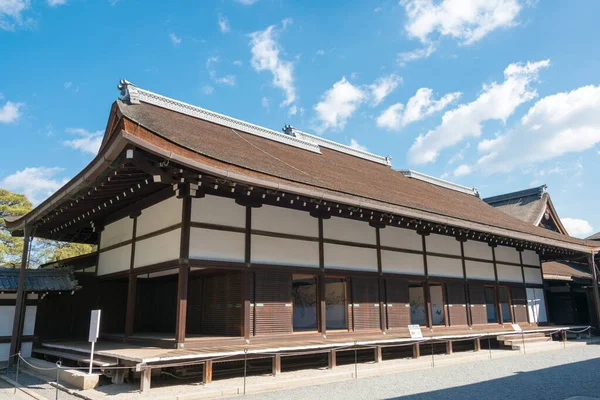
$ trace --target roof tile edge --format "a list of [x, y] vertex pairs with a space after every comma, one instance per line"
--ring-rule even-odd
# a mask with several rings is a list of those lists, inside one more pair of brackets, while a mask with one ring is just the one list
[[456, 191], [474, 196], [480, 198], [479, 191], [475, 188], [468, 187], [451, 182], [409, 169], [405, 170], [399, 170], [400, 173], [409, 178], [417, 179], [425, 182]]

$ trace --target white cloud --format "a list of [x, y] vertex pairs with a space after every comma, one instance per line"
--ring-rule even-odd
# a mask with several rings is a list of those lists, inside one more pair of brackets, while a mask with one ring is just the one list
[[69, 81], [64, 83], [64, 87], [65, 89], [69, 89], [72, 85], [72, 83], [73, 82]]
[[226, 33], [230, 31], [230, 25], [228, 20], [227, 17], [226, 17], [219, 13], [218, 16], [218, 23], [220, 30], [222, 33]]
[[472, 169], [469, 165], [463, 164], [459, 166], [453, 171], [453, 175], [456, 177], [458, 177], [471, 174], [472, 173]]
[[499, 83], [484, 84], [482, 90], [477, 99], [470, 103], [463, 104], [454, 109], [445, 112], [440, 125], [417, 138], [408, 153], [409, 162], [415, 164], [422, 164], [435, 161], [441, 150], [453, 146], [467, 138], [480, 136], [483, 122], [490, 120], [498, 120], [504, 122], [511, 116], [518, 106], [537, 97], [537, 91], [531, 87], [531, 83], [536, 81], [540, 70], [549, 66], [549, 59], [544, 61], [511, 64], [504, 70], [504, 82]]
[[398, 54], [398, 65], [403, 66], [409, 62], [430, 57], [436, 50], [436, 45], [433, 42], [426, 45], [428, 46], [422, 48], [406, 52], [402, 52]]
[[254, 4], [258, 2], [260, 0], [235, 0], [236, 2], [246, 6], [249, 6]]
[[561, 221], [564, 226], [569, 234], [576, 237], [584, 238], [588, 236], [594, 232], [593, 228], [588, 221], [582, 219], [570, 218], [561, 218]]
[[358, 87], [354, 86], [344, 78], [337, 82], [321, 96], [321, 101], [314, 106], [319, 124], [315, 128], [318, 132], [322, 132], [328, 129], [343, 129], [347, 121], [357, 109], [359, 105], [367, 99], [368, 95]]
[[237, 60], [233, 61], [233, 64], [237, 66], [242, 66], [243, 64], [244, 63], [240, 60]]
[[212, 56], [207, 59], [206, 63], [206, 67], [209, 75], [212, 81], [219, 85], [235, 86], [236, 82], [236, 76], [231, 74], [219, 77], [213, 65], [218, 63], [221, 59], [217, 56]]
[[377, 79], [374, 83], [369, 86], [371, 93], [371, 102], [374, 107], [378, 105], [390, 94], [396, 89], [398, 85], [402, 83], [402, 78], [395, 74], [391, 74], [391, 75]]
[[325, 50], [324, 49], [320, 49], [316, 51], [316, 55], [317, 55], [321, 56], [325, 54]]
[[257, 31], [250, 34], [250, 43], [252, 56], [251, 63], [254, 70], [258, 72], [265, 71], [271, 72], [273, 76], [273, 85], [285, 92], [285, 99], [280, 106], [287, 106], [292, 104], [296, 99], [296, 90], [294, 85], [293, 68], [293, 62], [282, 60], [280, 57], [281, 47], [277, 41], [278, 34], [275, 30], [275, 26], [273, 25], [262, 31]]
[[365, 146], [358, 143], [358, 141], [352, 138], [349, 146], [350, 147], [354, 149], [366, 152], [368, 151], [368, 148]]
[[215, 76], [214, 81], [218, 84], [229, 86], [235, 86], [236, 82], [236, 75], [230, 75], [232, 74], [221, 77], [216, 77]]
[[15, 173], [6, 177], [0, 181], [0, 186], [14, 192], [25, 194], [30, 201], [35, 205], [42, 201], [57, 190], [67, 182], [67, 178], [58, 178], [57, 175], [63, 171], [63, 168], [53, 167], [54, 168], [42, 167], [29, 167]]
[[559, 93], [545, 97], [537, 101], [528, 111], [514, 129], [493, 139], [487, 139], [480, 142], [477, 149], [484, 154], [478, 161], [479, 168], [486, 173], [511, 171], [516, 167], [521, 167], [558, 157], [566, 153], [579, 152], [592, 148], [600, 142], [600, 86], [593, 86], [589, 85], [571, 91]]
[[425, 118], [446, 108], [451, 103], [456, 100], [461, 96], [461, 92], [448, 93], [438, 100], [432, 99], [433, 89], [425, 88], [420, 88], [413, 97], [410, 98], [405, 107], [402, 103], [397, 103], [389, 107], [377, 118], [376, 122], [379, 127], [391, 130], [398, 130], [407, 125]]
[[177, 34], [171, 32], [170, 34], [169, 32], [169, 37], [173, 45], [179, 45], [182, 41], [182, 39], [176, 35]]
[[294, 105], [290, 107], [288, 111], [288, 116], [294, 116], [296, 115], [298, 111], [298, 107], [295, 105]]
[[291, 18], [285, 18], [281, 21], [282, 23], [282, 27], [284, 30], [290, 25], [293, 23], [293, 19]]
[[207, 95], [209, 95], [213, 93], [214, 92], [214, 88], [213, 87], [209, 85], [205, 85], [202, 89], [203, 93]]
[[456, 153], [449, 159], [448, 164], [449, 165], [451, 165], [458, 162], [458, 161], [462, 161], [464, 158], [464, 152], [468, 149], [470, 148], [470, 143], [467, 143], [465, 147]]
[[517, 24], [516, 19], [523, 7], [521, 1], [517, 0], [446, 0], [438, 1], [434, 4], [434, 0], [401, 0], [400, 4], [406, 9], [407, 21], [405, 28], [409, 36], [417, 38], [425, 43], [431, 42], [430, 36], [435, 33], [440, 36], [448, 36], [460, 40], [463, 45], [469, 45], [478, 41], [496, 29], [511, 27]]
[[270, 111], [270, 106], [269, 99], [266, 97], [262, 97], [261, 102], [262, 107], [264, 108], [268, 111]]
[[382, 7], [376, 7], [373, 11], [376, 13], [381, 11], [382, 9]]
[[12, 31], [17, 26], [21, 26], [26, 22], [23, 17], [23, 13], [30, 8], [31, 3], [30, 0], [0, 0], [0, 29]]
[[5, 106], [0, 107], [0, 123], [11, 123], [15, 122], [20, 118], [21, 114], [20, 109], [25, 105], [22, 103], [16, 103], [8, 101], [3, 105]]
[[48, 5], [49, 5], [52, 7], [63, 5], [67, 4], [67, 0], [47, 0]]
[[97, 154], [101, 144], [103, 137], [104, 132], [102, 130], [91, 132], [81, 128], [69, 128], [65, 132], [78, 136], [74, 139], [64, 141], [63, 144], [74, 149], [79, 150], [85, 153]]

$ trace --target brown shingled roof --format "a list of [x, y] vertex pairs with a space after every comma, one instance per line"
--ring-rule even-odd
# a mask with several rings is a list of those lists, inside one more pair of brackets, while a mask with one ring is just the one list
[[544, 262], [542, 265], [544, 279], [552, 279], [553, 276], [563, 277], [573, 279], [589, 279], [591, 282], [591, 274], [589, 271], [589, 266], [585, 264], [561, 261], [552, 261], [550, 262]]

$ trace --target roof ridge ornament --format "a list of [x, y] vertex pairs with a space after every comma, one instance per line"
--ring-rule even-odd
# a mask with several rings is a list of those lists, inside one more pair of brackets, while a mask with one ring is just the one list
[[419, 180], [435, 185], [456, 191], [471, 195], [480, 198], [480, 195], [478, 189], [474, 187], [469, 187], [458, 184], [442, 179], [428, 175], [423, 173], [408, 169], [404, 169], [402, 170], [398, 170], [401, 174], [408, 178], [411, 178]]
[[117, 88], [120, 92], [120, 96], [119, 99], [124, 102], [131, 104], [140, 104], [140, 94], [135, 85], [125, 79], [121, 79]]

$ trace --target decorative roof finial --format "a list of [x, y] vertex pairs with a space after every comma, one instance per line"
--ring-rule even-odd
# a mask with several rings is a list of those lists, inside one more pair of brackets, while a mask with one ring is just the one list
[[120, 92], [120, 96], [119, 99], [124, 102], [131, 104], [140, 104], [139, 96], [139, 92], [137, 90], [136, 86], [125, 79], [121, 79], [117, 88]]
[[295, 137], [296, 136], [294, 132], [294, 127], [288, 124], [286, 124], [282, 130], [286, 135]]

